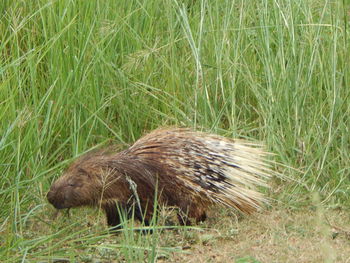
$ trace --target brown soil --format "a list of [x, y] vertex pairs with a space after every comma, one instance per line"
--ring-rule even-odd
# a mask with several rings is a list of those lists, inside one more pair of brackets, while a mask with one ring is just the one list
[[173, 253], [170, 257], [160, 260], [160, 262], [223, 262], [252, 263], [293, 262], [299, 263], [304, 262], [350, 262], [350, 218], [349, 214], [334, 211], [327, 213], [316, 211], [298, 211], [276, 210], [262, 213], [253, 217], [236, 220], [232, 224], [232, 217], [223, 217], [212, 226], [214, 230], [203, 231], [194, 238], [189, 238], [187, 243], [183, 245], [183, 253]]

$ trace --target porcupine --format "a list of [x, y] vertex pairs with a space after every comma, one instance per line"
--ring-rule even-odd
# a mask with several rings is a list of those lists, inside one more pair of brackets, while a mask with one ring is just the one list
[[[95, 206], [100, 207], [105, 211], [108, 225], [113, 227], [120, 225], [119, 211], [116, 204], [124, 209], [133, 206], [136, 218], [148, 224], [154, 212], [154, 198], [157, 197], [158, 203], [179, 208], [178, 218], [181, 224], [190, 224], [189, 218], [195, 219], [196, 223], [205, 220], [208, 207], [214, 204], [220, 204], [249, 214], [261, 208], [268, 200], [256, 188], [260, 186], [268, 187], [267, 181], [273, 173], [267, 157], [268, 153], [263, 150], [261, 146], [241, 140], [234, 140], [216, 135], [193, 131], [181, 128], [155, 130], [138, 140], [129, 148], [118, 153], [105, 150], [87, 153], [73, 162], [63, 175], [54, 182], [47, 195], [48, 201], [57, 209], [69, 208], [83, 206]], [[187, 217], [183, 221], [180, 211], [187, 213]]]

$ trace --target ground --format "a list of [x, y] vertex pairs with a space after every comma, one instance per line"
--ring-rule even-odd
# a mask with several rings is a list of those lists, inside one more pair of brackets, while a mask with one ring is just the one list
[[[227, 216], [215, 223], [212, 230], [203, 231], [197, 234], [198, 236], [192, 239], [189, 239], [189, 243], [184, 243], [184, 253], [173, 253], [170, 257], [160, 260], [160, 262], [235, 262], [239, 263], [278, 262], [350, 262], [350, 233], [349, 225], [350, 219], [347, 213], [339, 211], [328, 211], [324, 213], [317, 210], [302, 210], [292, 211], [285, 209], [267, 211], [250, 217], [233, 220]], [[348, 228], [344, 229], [345, 224]]]
[[[175, 226], [170, 229], [159, 229], [152, 234], [145, 234], [135, 230], [129, 231], [125, 229], [117, 234], [108, 234], [103, 213], [99, 213], [97, 209], [72, 209], [69, 214], [62, 211], [54, 217], [55, 210], [48, 205], [43, 208], [40, 220], [28, 221], [25, 230], [25, 235], [22, 241], [28, 252], [25, 257], [30, 262], [102, 262], [106, 263], [129, 262], [165, 262], [225, 262], [248, 263], [261, 263], [284, 262], [288, 263], [321, 262], [350, 262], [350, 222], [349, 211], [341, 209], [333, 209], [315, 206], [296, 208], [278, 206], [250, 215], [240, 215], [231, 210], [217, 207], [209, 211], [207, 220], [199, 225], [187, 228]], [[163, 209], [160, 218], [159, 225], [164, 225], [165, 218], [171, 222], [175, 214]], [[12, 250], [12, 263], [24, 258], [23, 250]]]

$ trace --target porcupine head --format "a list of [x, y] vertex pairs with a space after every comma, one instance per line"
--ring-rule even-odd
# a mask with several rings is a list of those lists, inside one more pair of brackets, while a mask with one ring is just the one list
[[[105, 200], [111, 196], [110, 189], [114, 187], [113, 195], [114, 198], [118, 199], [118, 195], [122, 198], [126, 196], [126, 193], [122, 193], [123, 180], [116, 175], [116, 171], [111, 170], [108, 165], [109, 157], [101, 152], [88, 154], [80, 158], [76, 161], [65, 171], [63, 175], [56, 180], [52, 185], [47, 195], [48, 201], [57, 209], [70, 208], [84, 206], [99, 206]], [[119, 189], [122, 191], [115, 191]]]

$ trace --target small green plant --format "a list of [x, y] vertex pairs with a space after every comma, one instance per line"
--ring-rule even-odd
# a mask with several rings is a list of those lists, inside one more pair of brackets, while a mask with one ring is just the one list
[[236, 259], [235, 262], [236, 263], [261, 263], [261, 262], [252, 257], [247, 256], [249, 257], [244, 257]]

